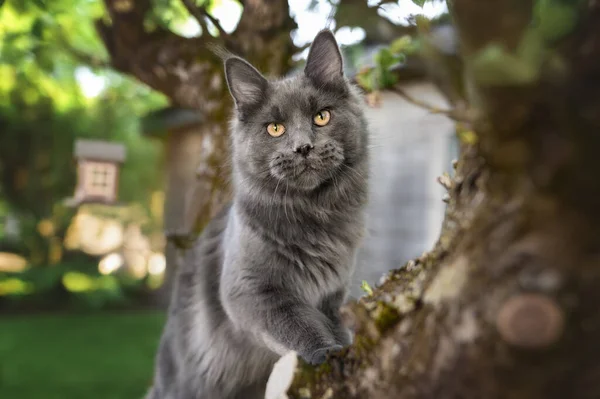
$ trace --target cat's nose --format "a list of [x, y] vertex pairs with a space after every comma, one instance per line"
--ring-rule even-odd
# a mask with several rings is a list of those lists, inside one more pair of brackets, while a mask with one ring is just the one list
[[304, 144], [297, 147], [296, 148], [294, 152], [295, 152], [305, 157], [307, 156], [314, 147], [313, 145], [309, 144]]

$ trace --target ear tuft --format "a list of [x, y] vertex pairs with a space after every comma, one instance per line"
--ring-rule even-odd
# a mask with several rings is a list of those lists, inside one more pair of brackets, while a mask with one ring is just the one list
[[333, 34], [330, 30], [322, 30], [315, 38], [310, 48], [306, 66], [304, 71], [306, 76], [312, 80], [318, 85], [326, 85], [343, 81], [343, 62], [339, 47]]
[[262, 75], [262, 74], [246, 61], [238, 57], [231, 57], [225, 60], [225, 74], [230, 92], [238, 107], [257, 104], [263, 100], [268, 84], [267, 80]]

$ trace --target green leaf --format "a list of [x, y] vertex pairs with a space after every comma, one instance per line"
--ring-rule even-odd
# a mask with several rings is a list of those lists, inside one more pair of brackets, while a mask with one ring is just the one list
[[370, 286], [367, 281], [363, 280], [361, 284], [361, 288], [368, 296], [373, 295], [373, 291], [371, 287]]
[[377, 70], [378, 74], [377, 79], [379, 83], [378, 87], [381, 89], [390, 87], [397, 83], [397, 78], [395, 74], [388, 69], [381, 69], [381, 68]]
[[388, 48], [382, 48], [377, 54], [375, 58], [375, 60], [379, 66], [383, 68], [383, 69], [387, 69], [391, 66], [397, 63], [396, 59], [394, 55]]
[[578, 4], [561, 2], [556, 0], [538, 0], [535, 5], [534, 12], [534, 17], [538, 24], [538, 29], [545, 40], [550, 41], [556, 40], [570, 33], [574, 28], [578, 19]]
[[534, 28], [529, 28], [523, 35], [519, 44], [516, 50], [518, 57], [530, 64], [541, 66], [546, 55], [546, 48], [539, 30]]
[[412, 45], [412, 39], [409, 35], [405, 35], [393, 41], [390, 46], [390, 51], [395, 54], [400, 53], [406, 51], [410, 49]]
[[38, 7], [43, 10], [46, 10], [46, 1], [44, 0], [32, 0], [33, 3]]
[[372, 91], [376, 89], [375, 72], [374, 68], [360, 73], [356, 76], [357, 81], [360, 86], [368, 92]]
[[480, 84], [492, 86], [521, 85], [531, 84], [539, 78], [540, 68], [537, 62], [508, 53], [504, 48], [498, 45], [488, 45], [475, 56], [471, 61], [472, 68], [475, 78]]
[[412, 0], [413, 3], [420, 7], [423, 7], [427, 0]]
[[36, 19], [36, 20], [31, 29], [31, 33], [34, 37], [38, 39], [42, 39], [43, 33], [44, 33], [45, 25], [44, 21], [41, 19]]

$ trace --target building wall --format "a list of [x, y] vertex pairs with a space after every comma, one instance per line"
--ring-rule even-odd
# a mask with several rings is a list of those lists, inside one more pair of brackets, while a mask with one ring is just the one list
[[[436, 181], [437, 176], [451, 169], [451, 160], [456, 157], [453, 153], [453, 124], [444, 116], [432, 114], [428, 111], [413, 105], [394, 93], [387, 92], [382, 95], [382, 104], [376, 108], [369, 108], [367, 114], [371, 129], [371, 196], [368, 208], [368, 234], [358, 257], [357, 269], [351, 292], [353, 296], [361, 296], [360, 281], [365, 280], [374, 286], [386, 271], [400, 267], [408, 260], [417, 256], [432, 247], [438, 237], [445, 207], [442, 201], [444, 190]], [[441, 108], [446, 106], [442, 97], [431, 84], [424, 82], [414, 82], [404, 85], [404, 89], [414, 97]]]

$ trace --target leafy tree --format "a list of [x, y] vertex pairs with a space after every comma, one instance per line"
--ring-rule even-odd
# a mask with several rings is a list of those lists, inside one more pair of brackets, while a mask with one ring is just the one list
[[[0, 194], [7, 203], [9, 211], [20, 219], [24, 249], [34, 263], [48, 263], [50, 246], [56, 246], [73, 213], [60, 206], [62, 201], [73, 194], [75, 171], [73, 156], [73, 145], [76, 138], [93, 138], [123, 142], [128, 148], [128, 159], [122, 170], [120, 197], [122, 202], [138, 202], [148, 208], [152, 191], [162, 188], [158, 165], [160, 152], [155, 144], [139, 137], [137, 116], [165, 102], [163, 97], [132, 80], [109, 71], [101, 59], [103, 49], [89, 20], [102, 14], [102, 6], [96, 2], [73, 0], [50, 1], [6, 1], [0, 9], [0, 135]], [[85, 96], [76, 77], [80, 74], [89, 73], [92, 67], [101, 77], [105, 86], [101, 94], [94, 99]], [[49, 218], [54, 224], [53, 245], [49, 239], [38, 231], [39, 222]], [[100, 55], [92, 57], [87, 53]]]
[[[430, 398], [493, 397], [532, 398], [593, 397], [597, 389], [600, 282], [598, 254], [600, 184], [594, 173], [600, 166], [598, 134], [600, 49], [600, 3], [592, 1], [564, 0], [453, 0], [448, 4], [460, 38], [460, 63], [449, 63], [425, 42], [421, 49], [424, 59], [445, 73], [434, 75], [454, 107], [446, 113], [456, 121], [463, 148], [454, 177], [444, 176], [439, 181], [448, 189], [449, 205], [440, 240], [431, 252], [390, 273], [383, 285], [349, 308], [348, 316], [358, 331], [353, 345], [318, 369], [303, 366], [295, 375], [291, 369], [289, 397], [360, 398]], [[227, 189], [224, 181], [210, 172], [223, 167], [226, 151], [225, 128], [229, 102], [219, 60], [210, 50], [216, 44], [245, 57], [261, 69], [280, 76], [292, 68], [292, 55], [299, 50], [289, 40], [295, 26], [285, 0], [239, 0], [243, 10], [237, 29], [228, 34], [209, 13], [212, 3], [189, 0], [106, 0], [88, 3], [106, 53], [106, 58], [93, 37], [89, 19], [82, 18], [69, 27], [83, 34], [66, 36], [63, 49], [69, 49], [68, 60], [78, 59], [96, 67], [108, 66], [162, 93], [173, 106], [202, 110], [206, 120], [197, 133], [211, 138], [213, 151], [201, 157], [199, 187], [201, 196], [198, 228], [214, 212]], [[341, 25], [370, 24], [364, 29], [374, 42], [386, 41], [389, 25], [374, 18], [379, 3], [367, 6], [361, 0], [339, 0], [336, 16]], [[14, 13], [47, 11], [75, 5], [74, 0], [8, 2]], [[392, 49], [382, 53], [375, 77], [379, 86], [394, 85], [394, 78], [388, 72], [399, 54]], [[177, 31], [178, 22], [192, 15], [203, 33], [190, 38]], [[410, 29], [426, 38], [427, 22]], [[21, 90], [24, 104], [31, 100], [29, 90]], [[13, 46], [17, 55], [24, 45], [19, 38]], [[59, 18], [58, 29], [70, 25]], [[43, 61], [43, 49], [36, 49], [38, 58]], [[32, 21], [23, 29], [34, 30]], [[65, 98], [55, 105], [65, 106]]]

